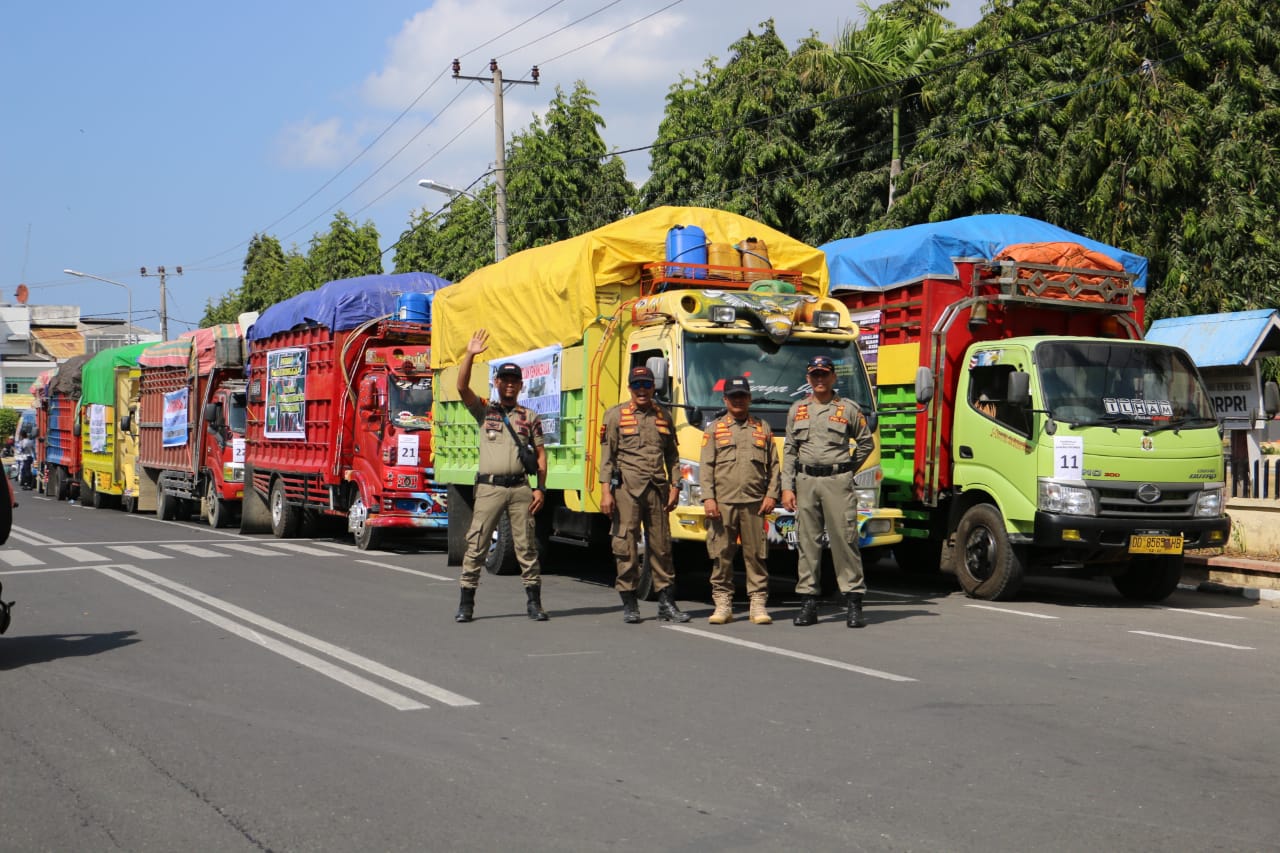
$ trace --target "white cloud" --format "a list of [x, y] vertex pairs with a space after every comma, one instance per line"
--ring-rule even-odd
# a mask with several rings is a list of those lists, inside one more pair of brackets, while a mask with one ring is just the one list
[[341, 119], [335, 117], [317, 121], [303, 119], [285, 125], [277, 135], [276, 144], [277, 158], [281, 164], [289, 168], [313, 168], [328, 169], [340, 166], [349, 160], [354, 153], [354, 134], [345, 128]]

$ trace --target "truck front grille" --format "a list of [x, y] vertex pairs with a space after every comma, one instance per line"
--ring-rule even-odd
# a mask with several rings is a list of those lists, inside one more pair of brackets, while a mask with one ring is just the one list
[[1160, 490], [1160, 498], [1151, 504], [1138, 499], [1138, 490], [1143, 483], [1111, 483], [1096, 489], [1099, 517], [1112, 517], [1145, 518], [1155, 520], [1192, 518], [1197, 498], [1201, 490], [1183, 483], [1154, 483]]

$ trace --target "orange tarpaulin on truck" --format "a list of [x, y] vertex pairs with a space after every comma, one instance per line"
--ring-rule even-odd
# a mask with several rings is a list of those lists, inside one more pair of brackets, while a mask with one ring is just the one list
[[[1124, 274], [1125, 269], [1122, 264], [1102, 253], [1088, 249], [1077, 243], [1065, 241], [1061, 242], [1035, 242], [1012, 244], [1006, 247], [995, 256], [996, 261], [1008, 260], [1017, 263], [1027, 263], [1057, 266], [1078, 270], [1104, 270]], [[1064, 291], [1053, 288], [1044, 291], [1041, 295], [1052, 298], [1074, 299], [1092, 302], [1102, 302], [1104, 297], [1096, 293]], [[1073, 274], [1069, 272], [1048, 272], [1039, 269], [1037, 273], [1044, 280], [1066, 282]], [[1102, 276], [1091, 276], [1087, 274], [1074, 274], [1079, 281], [1096, 284], [1102, 280]], [[1031, 274], [1020, 271], [1018, 278], [1030, 278]]]

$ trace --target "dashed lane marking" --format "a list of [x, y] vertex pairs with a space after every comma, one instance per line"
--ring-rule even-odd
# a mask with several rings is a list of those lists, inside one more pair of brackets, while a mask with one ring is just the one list
[[72, 546], [67, 547], [52, 547], [51, 550], [73, 561], [85, 563], [102, 562], [108, 561], [109, 558], [83, 548]]
[[212, 550], [194, 545], [186, 544], [164, 544], [163, 547], [176, 551], [185, 555], [200, 558], [226, 557], [228, 555], [223, 552]]
[[1185, 608], [1172, 607], [1161, 605], [1150, 604], [1145, 606], [1150, 609], [1154, 609], [1172, 612], [1213, 617], [1232, 620], [1246, 620], [1247, 617], [1232, 614], [1228, 614]]
[[1056, 620], [1061, 617], [1056, 616], [1006, 608], [974, 604], [967, 604], [963, 606], [1008, 614], [1050, 620]]
[[914, 678], [851, 664], [845, 662], [786, 649], [684, 626], [668, 625], [666, 629], [702, 638], [715, 640], [763, 652], [796, 659], [895, 682], [916, 682]]
[[42, 565], [44, 561], [32, 555], [20, 550], [8, 550], [4, 551], [0, 551], [0, 560], [8, 565], [18, 567], [23, 566]]
[[457, 581], [457, 577], [447, 577], [418, 570], [410, 569], [382, 562], [370, 560], [356, 560], [356, 562], [413, 575], [425, 577], [430, 579], [449, 582], [453, 582]]
[[140, 560], [148, 560], [173, 559], [172, 555], [163, 553], [153, 550], [131, 545], [113, 545], [108, 547], [112, 550]]
[[328, 557], [336, 556], [333, 552], [326, 550], [298, 543], [286, 542], [274, 542], [269, 546], [272, 548], [305, 555]]
[[238, 552], [261, 556], [275, 556], [279, 554], [276, 551], [256, 545], [240, 543], [220, 542], [214, 543], [220, 548], [233, 550]]
[[1255, 647], [1245, 646], [1213, 641], [1192, 638], [1181, 636], [1138, 630], [1133, 630], [1128, 633], [1130, 633], [1157, 638], [1168, 639], [1183, 642], [1212, 646], [1237, 650], [1256, 650]]

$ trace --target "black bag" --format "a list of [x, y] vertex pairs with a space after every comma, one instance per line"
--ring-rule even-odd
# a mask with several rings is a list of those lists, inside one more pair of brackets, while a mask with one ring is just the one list
[[532, 445], [526, 445], [520, 441], [519, 437], [510, 423], [505, 412], [503, 412], [503, 421], [511, 435], [517, 447], [518, 456], [527, 475], [536, 475], [538, 470], [537, 465], [537, 455]]

